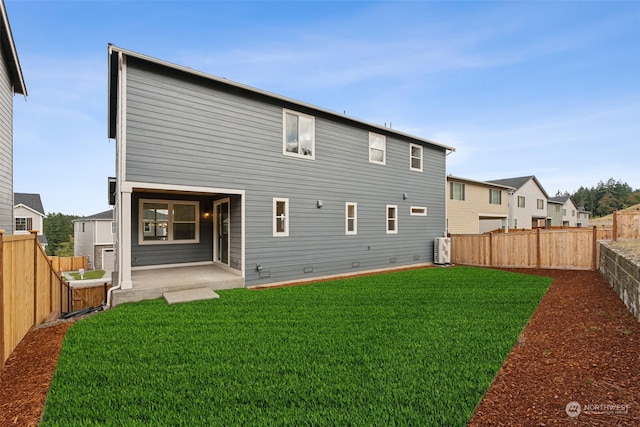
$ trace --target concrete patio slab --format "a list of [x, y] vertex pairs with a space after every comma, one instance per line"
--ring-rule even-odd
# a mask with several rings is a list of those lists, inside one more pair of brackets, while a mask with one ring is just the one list
[[189, 289], [173, 291], [163, 293], [163, 297], [164, 297], [168, 304], [197, 301], [202, 300], [215, 299], [219, 298], [219, 295], [211, 289], [207, 287], [201, 288]]

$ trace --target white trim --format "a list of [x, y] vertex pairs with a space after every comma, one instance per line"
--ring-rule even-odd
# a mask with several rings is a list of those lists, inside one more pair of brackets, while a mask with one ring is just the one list
[[143, 266], [139, 266], [131, 267], [132, 272], [133, 271], [148, 270], [169, 268], [176, 267], [188, 267], [199, 266], [212, 265], [215, 263], [212, 261], [202, 261], [198, 262], [181, 263], [167, 264], [162, 264]]
[[[196, 244], [200, 242], [200, 205], [199, 201], [175, 199], [176, 200], [160, 199], [145, 199], [141, 198], [138, 202], [138, 245], [162, 245], [185, 244]], [[168, 213], [166, 221], [167, 223], [167, 233], [166, 240], [144, 240], [144, 212], [143, 205], [146, 203], [158, 203], [167, 204]], [[173, 206], [181, 204], [194, 206], [195, 214], [195, 235], [194, 239], [186, 239], [174, 240], [174, 227], [175, 223], [173, 210]], [[193, 223], [190, 221], [182, 221], [178, 223]]]
[[160, 190], [170, 192], [170, 191], [183, 192], [196, 192], [216, 194], [219, 193], [238, 195], [244, 196], [245, 190], [212, 187], [192, 186], [168, 184], [153, 183], [132, 181], [123, 181], [121, 191], [132, 191], [135, 189], [143, 189]]
[[[385, 214], [386, 219], [385, 222], [386, 234], [397, 234], [398, 232], [398, 214], [399, 214], [398, 210], [397, 205], [386, 205]], [[389, 209], [393, 207], [395, 215], [393, 219], [389, 217]], [[389, 225], [389, 221], [391, 220], [395, 221], [394, 222], [394, 229], [390, 231]]]
[[[274, 197], [273, 200], [272, 223], [273, 223], [273, 237], [285, 237], [289, 236], [289, 224], [290, 220], [289, 215], [289, 198], [278, 198]], [[285, 202], [284, 223], [284, 232], [277, 232], [277, 218], [276, 214], [277, 210], [277, 202]]]
[[[301, 158], [304, 159], [315, 160], [315, 156], [316, 152], [315, 147], [315, 117], [307, 114], [301, 113], [293, 110], [283, 109], [282, 123], [283, 133], [283, 155], [291, 157]], [[311, 120], [311, 139], [312, 137], [311, 145], [312, 143], [311, 155], [306, 155], [287, 151], [287, 133], [286, 118], [287, 114], [296, 115], [294, 116], [303, 117]], [[300, 149], [300, 141], [298, 141], [298, 152]], [[298, 131], [300, 129], [298, 125]]]
[[[427, 216], [427, 207], [425, 206], [411, 206], [410, 209], [410, 216]], [[414, 213], [414, 209], [419, 210], [423, 210], [423, 212]]]
[[32, 212], [42, 218], [46, 217], [46, 215], [22, 203], [20, 203], [18, 204], [13, 206], [13, 208], [14, 210], [18, 208], [23, 208]]
[[[418, 144], [410, 143], [409, 146], [409, 162], [410, 170], [419, 172], [423, 172], [424, 154], [424, 148], [423, 146]], [[418, 168], [414, 168], [413, 165], [413, 147], [421, 149], [420, 150], [420, 167]]]
[[[214, 239], [213, 246], [214, 248], [213, 259], [216, 264], [230, 266], [231, 258], [230, 260], [231, 248], [231, 217], [230, 213], [231, 207], [230, 198], [226, 196], [226, 198], [215, 200], [213, 204], [213, 213], [212, 218], [214, 222], [213, 225]], [[218, 229], [217, 206], [222, 204], [227, 203], [228, 232], [227, 251], [227, 263], [223, 263], [222, 261], [218, 261], [218, 235], [219, 231]]]
[[[386, 164], [387, 153], [386, 152], [386, 136], [384, 135], [372, 132], [369, 132], [368, 156], [369, 160], [370, 163], [384, 165]], [[383, 146], [382, 150], [383, 154], [383, 159], [382, 161], [372, 160], [371, 152], [372, 148], [372, 139], [375, 135], [375, 137], [380, 137], [382, 138]], [[376, 148], [376, 150], [380, 150], [378, 149]]]
[[478, 217], [484, 217], [503, 218], [508, 218], [508, 215], [506, 214], [494, 213], [478, 213]]
[[[345, 235], [357, 235], [357, 224], [358, 220], [357, 207], [357, 203], [353, 202], [345, 202]], [[354, 214], [353, 218], [354, 222], [354, 228], [351, 232], [349, 229], [349, 206], [353, 206], [354, 208]]]

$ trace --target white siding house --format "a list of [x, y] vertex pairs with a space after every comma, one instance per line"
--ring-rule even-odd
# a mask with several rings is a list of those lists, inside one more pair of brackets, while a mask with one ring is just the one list
[[37, 232], [39, 240], [43, 247], [46, 247], [47, 243], [46, 237], [43, 232], [45, 215], [43, 205], [39, 194], [29, 193], [14, 193], [14, 205], [13, 209], [14, 223], [14, 234], [29, 234], [32, 230]]
[[522, 229], [542, 228], [547, 226], [547, 203], [548, 195], [540, 183], [535, 176], [526, 176], [522, 177], [493, 180], [488, 182], [508, 186], [516, 188], [515, 192], [511, 195], [509, 203], [509, 228]]
[[114, 242], [113, 227], [113, 212], [111, 209], [100, 213], [74, 220], [74, 256], [88, 256], [90, 268], [112, 271], [113, 269]]

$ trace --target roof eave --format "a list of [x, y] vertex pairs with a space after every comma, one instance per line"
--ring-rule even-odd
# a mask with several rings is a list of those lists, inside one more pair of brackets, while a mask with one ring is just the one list
[[14, 93], [22, 94], [26, 97], [28, 95], [26, 86], [22, 72], [10, 25], [4, 1], [0, 1], [0, 13], [2, 21], [3, 30], [1, 35], [2, 39], [2, 43], [8, 47], [7, 61], [12, 79], [14, 89]]

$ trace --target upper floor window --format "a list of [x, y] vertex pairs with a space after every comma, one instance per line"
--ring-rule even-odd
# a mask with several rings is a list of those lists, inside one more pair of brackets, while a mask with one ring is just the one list
[[347, 202], [345, 205], [345, 234], [350, 235], [357, 235], [357, 203], [351, 203]]
[[397, 205], [387, 205], [386, 210], [387, 208], [387, 219], [386, 217], [387, 226], [386, 230], [387, 234], [397, 234], [398, 230], [397, 229]]
[[555, 209], [556, 213], [559, 213], [561, 208], [560, 205], [555, 205]]
[[544, 209], [544, 200], [542, 199], [537, 199], [537, 209]]
[[450, 199], [453, 200], [465, 200], [465, 184], [451, 181], [453, 182], [450, 182]]
[[199, 218], [199, 203], [194, 201], [180, 201], [150, 200], [140, 199], [140, 215], [139, 240], [141, 244], [162, 243], [197, 243], [199, 240], [198, 230]]
[[293, 156], [315, 159], [315, 117], [287, 110], [283, 110], [284, 121], [283, 154]]
[[518, 196], [517, 201], [517, 206], [520, 208], [524, 208], [525, 206], [525, 197], [523, 196]]
[[501, 205], [502, 203], [502, 191], [497, 189], [490, 189], [490, 204], [494, 204]]
[[566, 211], [567, 213], [566, 209], [562, 209], [562, 213], [564, 217], [565, 216], [567, 215]]
[[410, 144], [410, 170], [423, 172], [423, 146], [415, 144]]
[[273, 236], [289, 236], [289, 200], [286, 198], [273, 198]]
[[32, 218], [26, 217], [16, 217], [15, 220], [15, 231], [28, 231], [32, 229]]
[[572, 210], [572, 217], [575, 217], [575, 210]]
[[371, 163], [386, 164], [386, 137], [382, 135], [369, 132], [369, 160]]
[[427, 208], [425, 207], [411, 206], [410, 209], [410, 215], [413, 216], [427, 216]]

